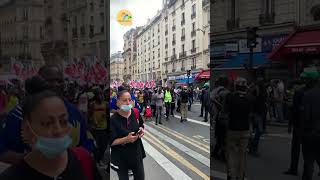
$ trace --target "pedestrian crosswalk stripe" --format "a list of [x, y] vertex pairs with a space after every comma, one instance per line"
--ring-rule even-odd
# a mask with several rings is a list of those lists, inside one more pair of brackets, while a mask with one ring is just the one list
[[210, 159], [205, 157], [199, 153], [195, 151], [194, 151], [180, 143], [176, 141], [162, 133], [149, 126], [146, 125], [147, 129], [147, 131], [155, 135], [161, 139], [159, 140], [165, 141], [169, 143], [180, 150], [188, 155], [193, 158], [197, 160], [201, 163], [207, 166], [208, 167], [210, 167]]
[[[210, 124], [205, 122], [201, 122], [201, 121], [188, 118], [187, 119], [188, 121], [194, 123], [206, 126], [209, 126], [210, 128]], [[181, 118], [181, 116], [175, 115], [173, 116], [179, 119]]]
[[[206, 180], [208, 180], [211, 178], [205, 174], [193, 165], [188, 161], [181, 156], [159, 140], [149, 133], [144, 136], [146, 140], [150, 141], [148, 142], [156, 146], [164, 152], [169, 155], [173, 158], [180, 162], [181, 164], [185, 166], [192, 171], [198, 175], [202, 178]], [[164, 147], [166, 148], [161, 148]]]
[[176, 137], [181, 140], [186, 142], [204, 151], [205, 152], [210, 153], [210, 148], [209, 146], [199, 142], [180, 133], [172, 130], [170, 128], [166, 128], [165, 126], [160, 125], [156, 127]]
[[164, 170], [175, 180], [189, 180], [193, 179], [191, 178], [180, 169], [176, 166], [169, 160], [157, 150], [151, 146], [148, 142], [143, 139], [142, 139], [144, 147], [146, 151]]

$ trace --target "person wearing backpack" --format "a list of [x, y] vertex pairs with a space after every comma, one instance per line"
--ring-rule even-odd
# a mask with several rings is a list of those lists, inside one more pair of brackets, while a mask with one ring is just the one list
[[229, 81], [227, 77], [219, 77], [217, 81], [217, 86], [211, 93], [210, 98], [211, 112], [216, 115], [215, 116], [214, 121], [215, 119], [215, 125], [214, 129], [216, 141], [215, 147], [213, 148], [213, 152], [211, 153], [213, 157], [214, 158], [218, 160], [224, 160], [225, 158], [225, 142], [226, 126], [226, 122], [228, 119], [228, 115], [225, 113], [224, 108], [225, 102], [224, 104], [225, 98], [230, 92], [228, 88], [229, 84]]
[[208, 122], [208, 114], [210, 110], [209, 111], [210, 107], [210, 99], [209, 84], [207, 83], [204, 84], [203, 99], [202, 104], [203, 104], [205, 113], [204, 118], [203, 122], [204, 120], [204, 122]]
[[129, 180], [128, 171], [130, 168], [133, 173], [134, 179], [141, 180], [145, 179], [143, 159], [146, 157], [145, 151], [141, 139], [144, 134], [144, 123], [140, 115], [137, 110], [133, 109], [133, 103], [130, 93], [125, 90], [118, 93], [117, 106], [121, 109], [114, 114], [110, 117], [111, 141], [111, 163], [118, 167], [117, 173], [118, 173], [119, 180]]
[[235, 91], [227, 95], [225, 102], [225, 111], [228, 113], [229, 117], [227, 124], [226, 143], [226, 153], [227, 175], [227, 180], [236, 180], [234, 179], [244, 180], [246, 173], [247, 151], [248, 144], [249, 140], [249, 121], [250, 115], [253, 111], [252, 103], [252, 99], [247, 93], [247, 83], [246, 79], [238, 77], [235, 81]]

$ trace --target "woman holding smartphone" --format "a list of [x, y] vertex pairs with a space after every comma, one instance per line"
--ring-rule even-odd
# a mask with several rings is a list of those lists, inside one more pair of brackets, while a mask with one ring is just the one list
[[144, 180], [144, 171], [143, 158], [145, 158], [145, 153], [142, 142], [140, 138], [144, 135], [144, 128], [143, 121], [139, 114], [134, 112], [133, 107], [133, 102], [131, 98], [129, 91], [125, 90], [119, 92], [117, 96], [117, 105], [119, 109], [115, 114], [111, 116], [110, 124], [111, 130], [111, 158], [114, 165], [118, 166], [118, 172], [119, 180], [129, 180], [128, 171], [131, 168], [135, 180]]

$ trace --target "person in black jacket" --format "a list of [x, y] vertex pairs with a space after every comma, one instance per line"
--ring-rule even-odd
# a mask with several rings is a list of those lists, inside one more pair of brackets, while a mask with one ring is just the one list
[[229, 119], [227, 127], [226, 144], [226, 148], [227, 170], [228, 180], [238, 179], [240, 180], [244, 180], [246, 171], [247, 152], [247, 148], [249, 139], [249, 116], [252, 111], [252, 101], [247, 92], [247, 88], [246, 79], [242, 78], [238, 78], [235, 82], [235, 91], [227, 95], [225, 105], [226, 109], [225, 110], [229, 115]]
[[311, 69], [308, 71], [304, 71], [305, 75], [314, 85], [314, 87], [304, 93], [302, 100], [302, 115], [303, 119], [301, 127], [302, 137], [302, 148], [304, 163], [304, 168], [303, 173], [302, 180], [312, 180], [314, 168], [314, 161], [320, 162], [320, 113], [319, 109], [320, 105], [320, 87], [318, 80], [320, 76], [319, 72], [315, 69]]
[[187, 88], [186, 86], [184, 87], [183, 88], [180, 94], [181, 103], [180, 108], [181, 114], [181, 118], [180, 122], [187, 121], [187, 105], [189, 97], [188, 96]]

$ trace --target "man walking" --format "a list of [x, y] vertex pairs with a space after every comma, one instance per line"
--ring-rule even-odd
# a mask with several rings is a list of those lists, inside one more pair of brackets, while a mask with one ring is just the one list
[[160, 87], [157, 91], [156, 98], [156, 125], [157, 125], [159, 124], [157, 123], [162, 124], [161, 119], [162, 115], [163, 103], [164, 96]]
[[229, 94], [226, 98], [226, 111], [228, 112], [229, 116], [228, 126], [226, 138], [226, 150], [227, 168], [228, 180], [244, 180], [246, 172], [247, 152], [247, 147], [249, 139], [249, 115], [252, 111], [251, 105], [251, 101], [247, 93], [247, 83], [246, 79], [242, 78], [238, 78], [235, 82], [235, 91]]
[[304, 161], [304, 168], [303, 173], [302, 180], [312, 180], [314, 168], [314, 162], [316, 161], [320, 162], [320, 114], [319, 110], [320, 104], [320, 87], [318, 79], [319, 79], [320, 75], [316, 69], [311, 69], [305, 72], [305, 74], [311, 81], [311, 82], [315, 86], [306, 92], [305, 92], [304, 96], [302, 100], [302, 110], [304, 119], [302, 123], [302, 149]]
[[187, 111], [188, 95], [187, 88], [186, 86], [184, 87], [183, 88], [180, 94], [181, 100], [181, 104], [180, 108], [181, 114], [181, 118], [180, 122], [187, 121]]

